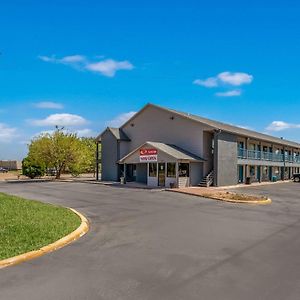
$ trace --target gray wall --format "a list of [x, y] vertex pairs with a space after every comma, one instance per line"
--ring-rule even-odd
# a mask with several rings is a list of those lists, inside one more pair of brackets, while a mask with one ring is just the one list
[[101, 159], [102, 167], [101, 180], [108, 181], [118, 181], [119, 179], [118, 168], [117, 162], [119, 158], [118, 155], [118, 142], [117, 140], [108, 129], [102, 136], [101, 139], [102, 148], [101, 149]]
[[215, 133], [215, 138], [214, 161], [214, 184], [218, 186], [234, 185], [238, 183], [237, 172], [237, 137], [229, 133], [222, 132], [220, 133]]
[[204, 163], [200, 162], [192, 162], [194, 163], [190, 163], [190, 184], [191, 186], [195, 186], [199, 184], [201, 181], [204, 175], [203, 172], [203, 167]]
[[137, 164], [137, 174], [136, 181], [142, 183], [147, 183], [147, 164], [145, 163], [141, 163], [143, 164]]
[[[181, 117], [174, 115], [171, 113], [164, 111], [155, 107], [150, 106], [140, 114], [135, 117], [133, 121], [122, 128], [123, 130], [131, 140], [129, 147], [129, 151], [131, 151], [147, 141], [161, 142], [165, 143], [174, 144], [203, 158], [203, 130], [209, 130], [209, 127]], [[121, 144], [121, 152], [123, 152], [123, 147]], [[134, 126], [130, 126], [132, 122]], [[170, 118], [174, 116], [174, 119]]]
[[207, 174], [212, 171], [213, 167], [213, 163], [212, 144], [212, 140], [214, 137], [213, 133], [205, 131], [203, 133], [203, 146], [204, 144], [203, 151], [203, 157], [206, 161], [204, 165], [203, 174], [203, 176], [209, 175]]

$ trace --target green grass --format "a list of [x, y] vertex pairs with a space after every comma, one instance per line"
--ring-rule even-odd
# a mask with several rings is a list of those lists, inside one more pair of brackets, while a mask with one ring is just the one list
[[75, 230], [81, 223], [80, 218], [70, 210], [65, 208], [22, 198], [0, 193], [0, 260], [3, 259], [21, 254], [29, 251], [36, 250], [59, 239]]

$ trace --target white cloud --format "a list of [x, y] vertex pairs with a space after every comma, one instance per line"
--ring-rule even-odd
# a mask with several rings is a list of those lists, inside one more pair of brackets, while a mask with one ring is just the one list
[[86, 56], [80, 55], [74, 55], [70, 56], [66, 56], [61, 58], [57, 58], [54, 56], [39, 56], [38, 58], [45, 62], [55, 63], [60, 64], [68, 65], [79, 70], [83, 70], [101, 74], [108, 77], [114, 77], [117, 71], [122, 70], [131, 70], [135, 67], [130, 62], [126, 60], [122, 61], [118, 61], [112, 59], [98, 60], [103, 58], [101, 57], [95, 57], [98, 59], [95, 61], [88, 60]]
[[54, 56], [38, 56], [39, 59], [43, 61], [48, 62], [64, 64], [69, 64], [80, 63], [86, 61], [86, 57], [82, 55], [72, 55], [70, 56], [66, 56], [61, 58], [57, 58]]
[[295, 129], [300, 128], [300, 124], [297, 124], [287, 123], [283, 121], [273, 121], [272, 123], [267, 126], [266, 130], [269, 131], [281, 131], [289, 129]]
[[123, 113], [117, 116], [113, 119], [107, 122], [107, 125], [111, 127], [119, 127], [125, 123], [127, 121], [134, 115], [137, 113], [133, 111], [130, 112], [124, 113]]
[[66, 56], [59, 60], [62, 63], [66, 63], [66, 64], [82, 62], [86, 61], [86, 57], [82, 55], [73, 55], [69, 56]]
[[10, 127], [3, 123], [0, 123], [0, 142], [7, 143], [11, 142], [14, 138], [18, 136], [16, 128]]
[[34, 120], [29, 120], [30, 123], [35, 126], [76, 126], [83, 125], [87, 123], [87, 120], [82, 117], [78, 115], [65, 113], [61, 113], [63, 114], [54, 114], [50, 115], [44, 119]]
[[217, 87], [218, 85], [218, 83], [217, 78], [213, 77], [209, 77], [211, 78], [208, 78], [204, 80], [198, 79], [194, 80], [194, 84], [210, 88], [213, 87]]
[[222, 72], [217, 75], [214, 77], [210, 77], [206, 79], [202, 80], [203, 79], [198, 79], [194, 80], [193, 84], [200, 85], [206, 87], [216, 87], [224, 85], [236, 86], [240, 86], [246, 84], [250, 84], [253, 80], [253, 76], [249, 74], [241, 72], [231, 72], [225, 71], [227, 72]]
[[118, 70], [131, 70], [133, 69], [133, 65], [128, 61], [116, 61], [111, 59], [107, 59], [99, 62], [93, 63], [91, 63], [85, 66], [85, 69], [95, 72], [100, 73], [105, 76], [109, 77], [113, 77]]
[[242, 92], [240, 91], [242, 90], [229, 90], [231, 91], [221, 92], [217, 92], [215, 95], [219, 97], [227, 97], [240, 96]]
[[63, 109], [63, 104], [55, 102], [47, 101], [43, 101], [41, 102], [36, 103], [33, 105], [37, 108], [44, 109]]
[[239, 86], [244, 84], [248, 84], [252, 82], [253, 78], [253, 76], [246, 73], [238, 72], [223, 72], [219, 74], [217, 76], [220, 81], [226, 84], [232, 85], [235, 86]]

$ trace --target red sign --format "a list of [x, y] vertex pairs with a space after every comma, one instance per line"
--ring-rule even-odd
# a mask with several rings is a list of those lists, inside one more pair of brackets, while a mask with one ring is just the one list
[[156, 162], [157, 160], [157, 153], [158, 153], [157, 149], [140, 149], [140, 162]]
[[140, 156], [149, 155], [157, 155], [157, 149], [140, 149]]

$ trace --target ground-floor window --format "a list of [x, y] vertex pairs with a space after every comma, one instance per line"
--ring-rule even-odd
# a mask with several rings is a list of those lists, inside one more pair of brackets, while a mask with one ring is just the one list
[[149, 163], [149, 177], [157, 177], [157, 163]]
[[189, 163], [179, 163], [178, 166], [178, 176], [181, 177], [189, 177]]
[[167, 177], [170, 177], [175, 178], [176, 176], [176, 163], [167, 163]]

